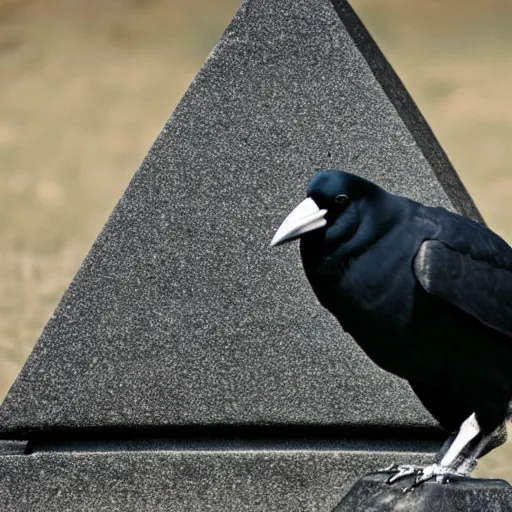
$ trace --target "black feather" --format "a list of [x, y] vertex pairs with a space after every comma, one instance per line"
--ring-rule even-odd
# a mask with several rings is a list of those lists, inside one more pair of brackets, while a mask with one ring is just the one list
[[[342, 171], [327, 171], [315, 176], [308, 189], [308, 196], [328, 211], [326, 227], [305, 234], [301, 239], [301, 253], [306, 275], [319, 300], [339, 321], [343, 327], [378, 365], [408, 380], [424, 404], [445, 428], [453, 429], [474, 412], [485, 432], [493, 431], [505, 418], [512, 395], [512, 251], [507, 243], [486, 227], [441, 208], [432, 208], [389, 193], [374, 184]], [[348, 195], [349, 200], [342, 210], [336, 209], [334, 198], [340, 194]]]

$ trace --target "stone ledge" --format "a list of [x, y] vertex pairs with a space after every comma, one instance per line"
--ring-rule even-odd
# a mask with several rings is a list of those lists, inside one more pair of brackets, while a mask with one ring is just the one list
[[365, 452], [361, 450], [344, 451], [324, 450], [295, 450], [179, 449], [169, 450], [168, 444], [155, 445], [134, 451], [128, 444], [121, 452], [105, 446], [69, 446], [70, 451], [35, 452], [29, 455], [0, 456], [0, 511], [5, 512], [35, 511], [40, 512], [203, 512], [207, 510], [211, 512], [330, 512], [360, 476], [393, 462], [423, 464], [431, 462], [434, 454], [411, 451]]
[[442, 484], [434, 482], [427, 482], [411, 491], [403, 492], [412, 484], [412, 477], [402, 480], [391, 485], [385, 483], [390, 476], [383, 473], [375, 473], [364, 476], [350, 490], [333, 512], [432, 512], [504, 512], [512, 511], [512, 486], [504, 480], [490, 479], [468, 479]]

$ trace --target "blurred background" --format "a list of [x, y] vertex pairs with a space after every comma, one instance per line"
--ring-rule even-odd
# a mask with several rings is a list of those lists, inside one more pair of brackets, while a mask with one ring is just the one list
[[[73, 276], [151, 144], [240, 4], [237, 0], [0, 0], [0, 402], [4, 397]], [[510, 164], [512, 156], [512, 1], [503, 0], [351, 0], [355, 8], [406, 85], [435, 132], [490, 226], [512, 243], [512, 170]], [[498, 476], [512, 480], [512, 445], [507, 445], [482, 460], [479, 475]]]

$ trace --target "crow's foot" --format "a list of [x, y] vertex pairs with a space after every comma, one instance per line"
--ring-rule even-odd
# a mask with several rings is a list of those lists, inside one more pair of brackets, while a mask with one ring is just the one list
[[435, 478], [438, 483], [445, 484], [451, 482], [449, 481], [462, 480], [468, 478], [469, 474], [465, 472], [460, 472], [449, 467], [434, 464], [424, 468], [422, 471], [417, 474], [412, 488], [417, 487], [423, 483], [431, 480]]
[[392, 484], [404, 478], [414, 475], [416, 477], [422, 473], [423, 469], [422, 467], [410, 465], [404, 465], [400, 466], [396, 464], [394, 464], [389, 467], [382, 470], [380, 472], [388, 473], [392, 473], [392, 474], [387, 481], [388, 484]]

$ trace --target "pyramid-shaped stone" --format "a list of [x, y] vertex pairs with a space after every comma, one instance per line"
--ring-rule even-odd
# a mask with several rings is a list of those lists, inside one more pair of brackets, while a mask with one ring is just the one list
[[270, 251], [269, 241], [286, 213], [303, 198], [306, 184], [317, 169], [338, 167], [369, 177], [391, 190], [430, 204], [445, 206], [478, 219], [478, 213], [443, 152], [403, 86], [345, 0], [246, 0], [154, 145], [69, 288], [0, 410], [0, 511], [115, 511], [232, 512], [331, 511], [360, 475], [392, 463], [428, 463], [439, 444], [437, 426], [404, 382], [378, 369], [317, 302], [303, 274], [296, 243]]
[[304, 197], [306, 184], [317, 169], [342, 168], [374, 180], [395, 193], [478, 217], [475, 207], [418, 110], [350, 7], [342, 0], [249, 0], [244, 3], [153, 146], [77, 274], [0, 409], [0, 437], [22, 437], [60, 429], [161, 428], [193, 425], [299, 425], [306, 426], [435, 428], [435, 424], [405, 383], [375, 367], [319, 304], [304, 277], [296, 243], [273, 251], [268, 244], [284, 215]]

